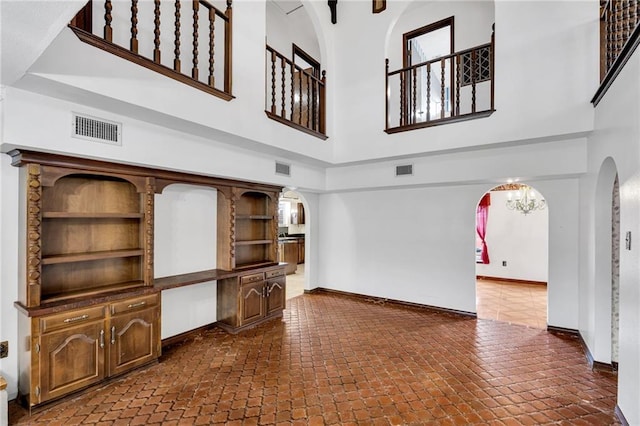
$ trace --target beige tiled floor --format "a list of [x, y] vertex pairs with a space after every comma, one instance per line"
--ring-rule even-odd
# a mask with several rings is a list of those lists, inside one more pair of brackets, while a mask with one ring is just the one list
[[286, 299], [290, 299], [298, 296], [304, 293], [304, 288], [305, 264], [298, 264], [297, 267], [296, 273], [294, 274], [287, 275], [286, 290]]
[[547, 329], [547, 290], [546, 285], [538, 284], [525, 284], [497, 281], [486, 279], [478, 279], [476, 289], [477, 315], [479, 319], [490, 319], [542, 329]]

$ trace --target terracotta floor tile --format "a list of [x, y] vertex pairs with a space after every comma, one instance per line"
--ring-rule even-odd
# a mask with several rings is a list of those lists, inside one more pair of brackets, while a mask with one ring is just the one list
[[[134, 371], [95, 390], [91, 390], [31, 415], [14, 402], [10, 403], [10, 424], [69, 425], [78, 423], [107, 425], [139, 424], [304, 425], [383, 425], [540, 424], [558, 422], [565, 424], [619, 424], [614, 414], [617, 383], [616, 376], [590, 371], [578, 339], [572, 336], [558, 336], [537, 328], [433, 312], [427, 310], [372, 303], [349, 297], [321, 294], [299, 296], [288, 301], [283, 320], [274, 320], [237, 335], [230, 335], [218, 329], [208, 330], [189, 340], [164, 349], [161, 362], [141, 370]], [[506, 315], [517, 315], [512, 308]], [[510, 293], [511, 302], [518, 298]]]

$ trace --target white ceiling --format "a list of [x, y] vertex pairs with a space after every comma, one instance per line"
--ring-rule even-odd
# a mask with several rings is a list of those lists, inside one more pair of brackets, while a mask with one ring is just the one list
[[300, 0], [269, 0], [274, 4], [285, 14], [288, 14], [294, 11], [303, 6]]

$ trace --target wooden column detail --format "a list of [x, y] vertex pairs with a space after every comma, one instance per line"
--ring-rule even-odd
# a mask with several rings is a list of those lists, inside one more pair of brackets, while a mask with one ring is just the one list
[[26, 302], [28, 307], [40, 306], [41, 293], [42, 251], [41, 243], [42, 238], [42, 197], [41, 174], [41, 168], [39, 164], [32, 163], [27, 165], [27, 257], [27, 289]]

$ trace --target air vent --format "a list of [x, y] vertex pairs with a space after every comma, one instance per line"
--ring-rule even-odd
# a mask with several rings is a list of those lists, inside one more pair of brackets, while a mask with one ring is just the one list
[[396, 166], [396, 176], [400, 176], [413, 175], [413, 166], [414, 165], [411, 164], [407, 165], [402, 165]]
[[289, 176], [290, 176], [290, 165], [282, 163], [276, 162], [275, 165], [275, 173], [280, 175]]
[[72, 136], [74, 137], [92, 141], [117, 145], [122, 145], [122, 124], [115, 122], [74, 113], [73, 115], [72, 128]]

